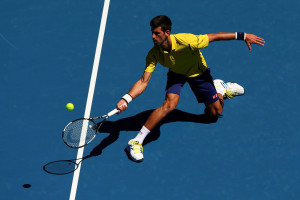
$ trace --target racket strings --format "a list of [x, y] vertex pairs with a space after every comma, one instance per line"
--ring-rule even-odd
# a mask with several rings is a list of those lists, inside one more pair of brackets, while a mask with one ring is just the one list
[[[95, 136], [96, 132], [95, 127], [94, 129], [95, 124], [94, 122], [86, 119], [82, 119], [73, 122], [67, 127], [66, 128], [64, 132], [64, 139], [67, 144], [73, 147], [78, 147], [86, 144], [90, 142]], [[81, 143], [81, 134], [85, 132], [86, 129], [86, 134], [85, 141], [82, 145]]]

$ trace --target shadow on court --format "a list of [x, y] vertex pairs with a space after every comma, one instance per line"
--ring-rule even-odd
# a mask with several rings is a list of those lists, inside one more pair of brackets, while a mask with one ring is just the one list
[[[102, 125], [101, 129], [98, 131], [101, 133], [108, 133], [109, 135], [101, 141], [101, 143], [94, 148], [89, 155], [96, 156], [101, 154], [104, 149], [116, 141], [119, 137], [121, 131], [139, 131], [146, 121], [150, 115], [154, 110], [153, 108], [152, 110], [148, 110], [140, 113], [131, 117], [125, 118], [115, 121], [105, 121]], [[156, 140], [160, 137], [160, 127], [165, 124], [175, 122], [189, 122], [200, 123], [204, 124], [215, 123], [219, 118], [212, 118], [204, 114], [197, 115], [189, 113], [176, 109], [175, 109], [158, 124], [144, 140], [143, 145], [144, 146]]]
[[[115, 121], [105, 121], [102, 125], [99, 131], [101, 133], [106, 133], [110, 134], [99, 143], [90, 153], [90, 154], [80, 159], [79, 163], [86, 159], [97, 156], [101, 155], [103, 150], [107, 147], [115, 142], [119, 137], [121, 131], [134, 131], [138, 132], [144, 124], [150, 115], [155, 109], [151, 109], [140, 113], [131, 117], [125, 118]], [[176, 109], [163, 119], [151, 132], [146, 138], [143, 143], [143, 147], [144, 146], [156, 140], [160, 137], [160, 127], [165, 124], [175, 122], [190, 122], [206, 124], [213, 123], [217, 122], [218, 118], [212, 118], [207, 115], [203, 114], [198, 115], [189, 113]], [[62, 160], [50, 162], [43, 166], [44, 171], [50, 174], [61, 175], [68, 174], [76, 170], [79, 164], [77, 160], [73, 159], [74, 160]]]

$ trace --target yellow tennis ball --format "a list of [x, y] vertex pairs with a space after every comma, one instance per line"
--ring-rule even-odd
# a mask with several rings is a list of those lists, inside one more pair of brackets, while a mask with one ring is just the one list
[[66, 103], [66, 108], [68, 111], [72, 111], [74, 109], [74, 105], [72, 103], [68, 103], [67, 105]]

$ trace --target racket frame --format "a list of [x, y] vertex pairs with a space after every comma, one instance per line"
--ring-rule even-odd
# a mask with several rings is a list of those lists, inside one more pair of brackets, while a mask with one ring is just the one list
[[[68, 123], [64, 129], [63, 130], [62, 134], [62, 138], [65, 144], [70, 147], [73, 148], [77, 149], [83, 147], [87, 145], [92, 141], [93, 141], [96, 136], [98, 131], [105, 120], [109, 118], [111, 116], [117, 113], [118, 113], [118, 109], [115, 109], [113, 110], [107, 114], [105, 114], [105, 115], [93, 118], [80, 118], [72, 121]], [[95, 130], [93, 127], [93, 129], [95, 132], [93, 136], [89, 141], [84, 143], [84, 145], [78, 146], [73, 146], [69, 144], [68, 143], [65, 139], [64, 134], [65, 136], [65, 130], [73, 123], [81, 120], [88, 120], [90, 121], [95, 125], [92, 127], [96, 126]], [[100, 123], [100, 124], [95, 122], [94, 120], [98, 120], [99, 119], [103, 119]]]

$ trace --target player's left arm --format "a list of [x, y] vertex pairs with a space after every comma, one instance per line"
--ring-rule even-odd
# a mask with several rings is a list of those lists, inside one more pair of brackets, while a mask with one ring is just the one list
[[[210, 43], [215, 41], [228, 40], [233, 40], [240, 39], [245, 40], [246, 43], [250, 51], [252, 50], [251, 45], [252, 44], [257, 44], [263, 46], [264, 46], [265, 41], [264, 39], [257, 36], [253, 34], [245, 33], [235, 33], [225, 32], [222, 32], [218, 33], [213, 33], [207, 34], [209, 39], [209, 41]], [[243, 34], [243, 37], [241, 37], [237, 34]]]

